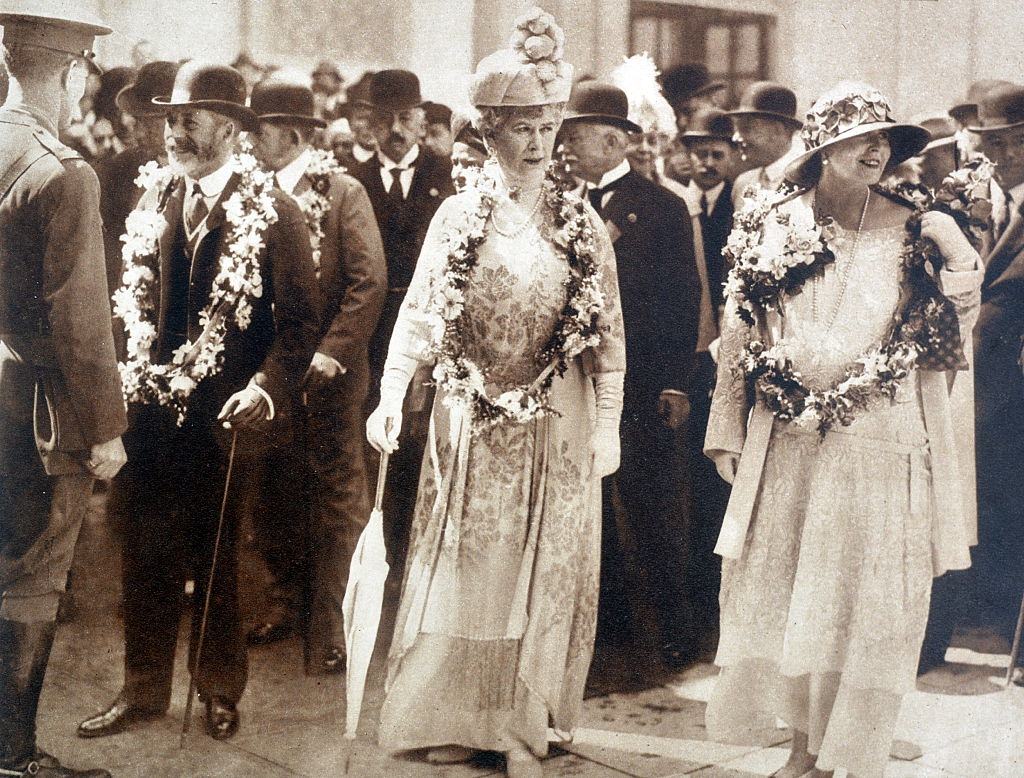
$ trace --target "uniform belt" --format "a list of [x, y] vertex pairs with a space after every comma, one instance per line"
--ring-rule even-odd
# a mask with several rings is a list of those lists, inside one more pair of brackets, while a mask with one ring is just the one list
[[0, 340], [21, 359], [38, 367], [57, 367], [54, 343], [50, 335], [34, 334], [0, 333]]

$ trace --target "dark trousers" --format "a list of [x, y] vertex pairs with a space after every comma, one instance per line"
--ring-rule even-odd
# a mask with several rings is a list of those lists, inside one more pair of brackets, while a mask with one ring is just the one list
[[[166, 711], [170, 701], [173, 667], [186, 577], [195, 581], [190, 636], [189, 667], [193, 669], [230, 454], [215, 441], [212, 420], [187, 421], [180, 430], [162, 409], [147, 406], [134, 426], [128, 463], [116, 483], [125, 512], [122, 554], [125, 637], [125, 692], [131, 704], [149, 711]], [[237, 586], [237, 531], [258, 471], [258, 458], [252, 453], [236, 451], [227, 499], [201, 659], [196, 675], [197, 687], [203, 698], [220, 697], [233, 704], [239, 700], [247, 682], [247, 657], [240, 619]]]
[[259, 504], [253, 515], [257, 543], [273, 579], [268, 594], [275, 617], [294, 618], [300, 609], [307, 626], [308, 647], [313, 660], [332, 647], [344, 647], [343, 601], [347, 584], [350, 560], [369, 515], [364, 440], [364, 405], [369, 381], [365, 365], [348, 372], [324, 391], [309, 395], [305, 409], [298, 409], [295, 436], [291, 444], [273, 450], [266, 459]]
[[620, 432], [621, 462], [618, 472], [604, 479], [602, 486], [602, 578], [599, 614], [599, 631], [602, 642], [617, 642], [628, 632], [634, 639], [656, 634], [662, 644], [692, 642], [692, 617], [685, 585], [690, 515], [687, 499], [686, 474], [680, 436], [667, 427], [657, 413], [657, 393], [640, 393], [627, 387]]
[[711, 408], [711, 399], [716, 383], [716, 365], [707, 352], [699, 352], [690, 388], [691, 412], [687, 429], [686, 444], [691, 483], [693, 517], [687, 578], [689, 595], [693, 604], [697, 622], [704, 631], [717, 628], [719, 608], [718, 603], [721, 581], [721, 561], [714, 551], [732, 489], [718, 474], [714, 463], [704, 455], [703, 450]]

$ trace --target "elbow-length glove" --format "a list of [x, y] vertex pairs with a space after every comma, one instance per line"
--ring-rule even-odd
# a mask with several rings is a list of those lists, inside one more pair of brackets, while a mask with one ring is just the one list
[[381, 398], [378, 406], [368, 418], [366, 424], [367, 439], [377, 451], [392, 453], [398, 448], [398, 441], [402, 423], [402, 407], [409, 384], [419, 364], [418, 360], [396, 351], [388, 354], [381, 382]]
[[623, 402], [624, 372], [616, 372], [599, 373], [594, 376], [596, 409], [596, 421], [593, 442], [594, 453], [593, 464], [593, 475], [597, 478], [602, 478], [617, 471], [620, 464], [620, 424]]

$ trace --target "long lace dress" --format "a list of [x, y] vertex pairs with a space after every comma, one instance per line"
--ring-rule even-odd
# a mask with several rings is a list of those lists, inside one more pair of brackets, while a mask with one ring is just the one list
[[[462, 419], [445, 407], [440, 391], [433, 406], [431, 439], [423, 465], [402, 595], [389, 661], [387, 686], [379, 732], [380, 745], [394, 751], [451, 744], [501, 752], [523, 743], [539, 756], [547, 751], [547, 726], [569, 732], [576, 724], [592, 652], [597, 610], [600, 549], [600, 483], [591, 475], [595, 408], [593, 374], [625, 370], [624, 343], [613, 252], [604, 224], [590, 211], [601, 262], [606, 303], [602, 324], [608, 327], [599, 346], [579, 356], [552, 389], [552, 402], [560, 414], [523, 425], [503, 425], [470, 435]], [[464, 299], [471, 323], [469, 354], [492, 380], [491, 397], [514, 385], [532, 382], [545, 366], [535, 356], [550, 337], [566, 300], [567, 263], [552, 249], [550, 223], [509, 239], [490, 229]], [[472, 192], [447, 199], [434, 218], [390, 347], [418, 358], [417, 335], [426, 303], [446, 261], [445, 237], [472, 204]]]
[[[807, 735], [819, 769], [845, 768], [860, 778], [883, 775], [902, 695], [912, 690], [928, 612], [933, 571], [929, 441], [920, 393], [920, 373], [913, 373], [893, 401], [882, 399], [848, 426], [832, 429], [822, 441], [816, 431], [775, 420], [742, 557], [724, 561], [721, 594], [721, 636], [716, 663], [723, 668], [706, 713], [711, 736], [727, 741], [754, 727], [771, 726], [776, 716]], [[786, 302], [782, 341], [805, 380], [815, 389], [831, 385], [858, 356], [883, 338], [899, 298], [899, 255], [904, 233], [901, 226], [863, 232], [854, 258], [855, 233], [841, 230], [833, 246], [837, 259], [822, 276]], [[740, 451], [736, 420], [747, 418], [743, 379], [732, 370], [749, 331], [732, 315], [723, 334], [720, 371], [705, 450]], [[977, 294], [950, 297], [969, 319]]]

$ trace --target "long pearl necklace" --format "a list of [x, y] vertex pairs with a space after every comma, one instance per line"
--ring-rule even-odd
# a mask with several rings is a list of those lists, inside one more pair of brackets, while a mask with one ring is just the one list
[[538, 191], [532, 208], [524, 220], [518, 224], [514, 224], [511, 228], [503, 229], [499, 224], [497, 216], [497, 211], [493, 210], [491, 214], [491, 222], [496, 232], [500, 235], [507, 238], [515, 238], [521, 235], [532, 222], [540, 206], [543, 196], [543, 187]]
[[[841, 272], [839, 291], [832, 308], [824, 333], [830, 333], [840, 311], [854, 263], [857, 255], [859, 244], [865, 221], [872, 192], [869, 188], [864, 204], [850, 255]], [[818, 299], [818, 284], [816, 281], [812, 290], [812, 315], [815, 322], [819, 322]]]

